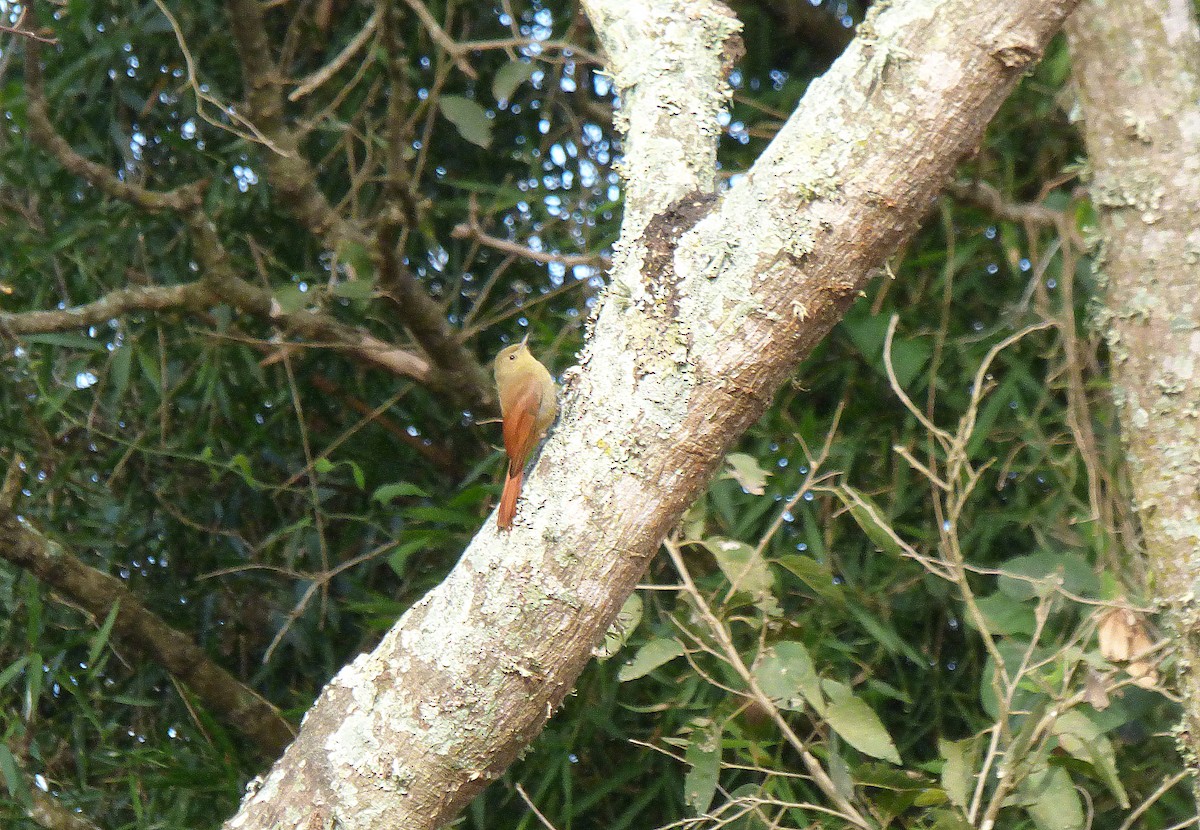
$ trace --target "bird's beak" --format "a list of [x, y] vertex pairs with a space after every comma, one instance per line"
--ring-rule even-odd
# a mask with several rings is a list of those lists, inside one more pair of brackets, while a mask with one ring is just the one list
[[527, 342], [529, 337], [528, 331], [522, 340], [520, 345], [523, 346], [527, 346]]

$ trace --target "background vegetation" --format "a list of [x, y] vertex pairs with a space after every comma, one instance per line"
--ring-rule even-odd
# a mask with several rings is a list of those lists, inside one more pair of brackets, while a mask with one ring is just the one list
[[[531, 751], [464, 814], [466, 827], [822, 826], [821, 799], [786, 733], [798, 734], [822, 756], [841, 792], [865, 791], [881, 827], [1121, 827], [1170, 827], [1195, 815], [1170, 730], [1179, 717], [1140, 610], [1148, 601], [1099, 337], [1088, 325], [1094, 278], [1066, 51], [1059, 43], [1007, 104], [925, 228], [796, 375], [652, 566], [635, 607]], [[387, 264], [354, 240], [330, 247], [271, 163], [277, 139], [243, 103], [254, 62], [235, 48], [229, 9], [217, 3], [67, 2], [38, 8], [47, 44], [6, 33], [0, 43], [0, 278], [3, 348], [0, 413], [9, 505], [61, 555], [115, 577], [142, 603], [297, 722], [323, 684], [448, 571], [495, 501], [502, 468], [491, 402], [467, 369], [456, 384], [395, 375], [346, 347], [349, 331], [446, 363]], [[392, 230], [402, 270], [434, 303], [452, 340], [479, 364], [524, 333], [555, 372], [570, 366], [621, 220], [611, 93], [582, 13], [572, 4], [295, 1], [263, 3], [270, 51], [288, 80], [277, 88], [299, 150], [336, 215], [372, 236]], [[22, 829], [38, 789], [101, 828], [216, 827], [278, 751], [238, 729], [202, 695], [114, 631], [115, 616], [11, 563], [0, 563], [0, 822]], [[720, 158], [729, 177], [746, 169], [864, 12], [856, 3], [801, 8], [767, 1], [738, 3], [746, 44]], [[31, 123], [42, 94], [55, 132], [115, 180], [161, 192], [204, 181], [196, 208], [150, 210], [71, 170]], [[243, 293], [152, 305], [152, 288], [213, 285], [215, 251], [248, 287]], [[127, 288], [133, 300], [80, 326], [33, 315], [97, 303]], [[363, 31], [367, 37], [335, 72], [319, 73]], [[43, 93], [23, 62], [31, 48], [41, 52]], [[213, 224], [219, 248], [196, 227], [198, 215]], [[297, 329], [307, 312], [326, 328]], [[14, 26], [23, 8], [0, 2]]]

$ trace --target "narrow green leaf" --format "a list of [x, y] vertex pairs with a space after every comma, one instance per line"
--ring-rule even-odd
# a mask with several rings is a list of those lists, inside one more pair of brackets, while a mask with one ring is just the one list
[[721, 754], [721, 745], [719, 729], [713, 725], [702, 731], [698, 730], [692, 734], [692, 739], [685, 753], [685, 761], [692, 766], [685, 777], [684, 786], [685, 801], [698, 816], [706, 813], [714, 796], [719, 777]]
[[371, 500], [383, 504], [387, 504], [396, 498], [408, 496], [424, 498], [429, 498], [429, 494], [419, 487], [411, 483], [402, 481], [383, 485], [377, 488], [372, 495]]
[[10, 796], [26, 810], [32, 809], [33, 804], [32, 796], [25, 779], [14, 756], [5, 744], [0, 741], [0, 774], [3, 778]]
[[657, 668], [674, 659], [684, 654], [684, 649], [679, 640], [660, 638], [648, 642], [639, 649], [635, 654], [618, 672], [618, 681], [625, 682], [640, 678]]
[[873, 544], [882, 551], [897, 558], [903, 556], [904, 548], [896, 541], [884, 512], [868, 498], [846, 485], [842, 485], [834, 491], [848, 509], [852, 517]]
[[817, 561], [812, 557], [799, 554], [788, 554], [778, 557], [775, 561], [802, 581], [821, 598], [842, 604], [846, 601], [843, 591], [834, 584], [832, 571], [828, 566]]
[[90, 351], [105, 351], [104, 342], [99, 338], [93, 338], [80, 334], [68, 332], [46, 332], [21, 335], [20, 339], [26, 343], [30, 343]]
[[398, 576], [406, 577], [406, 563], [413, 553], [423, 550], [429, 546], [428, 539], [420, 538], [400, 544], [388, 557], [389, 565]]
[[830, 699], [823, 716], [838, 735], [857, 750], [867, 755], [897, 764], [901, 763], [896, 747], [876, 713], [863, 701], [855, 696], [849, 687], [835, 681], [823, 680], [822, 687]]
[[108, 613], [104, 622], [100, 628], [92, 638], [89, 646], [88, 659], [88, 667], [93, 666], [108, 643], [111, 633], [119, 614], [119, 602], [115, 602]]
[[113, 351], [109, 369], [109, 386], [113, 404], [120, 404], [123, 400], [128, 387], [131, 373], [133, 346], [129, 343], [124, 343]]
[[29, 655], [25, 655], [15, 661], [0, 672], [0, 689], [2, 689], [12, 681], [26, 666], [30, 659]]
[[484, 148], [489, 147], [492, 141], [492, 122], [488, 119], [485, 109], [473, 100], [461, 96], [449, 95], [439, 98], [439, 108], [444, 116], [455, 126], [463, 139]]
[[857, 605], [849, 605], [848, 610], [871, 635], [878, 642], [887, 649], [890, 653], [905, 656], [914, 663], [921, 664], [925, 662], [927, 658], [918, 651], [912, 644], [893, 628], [861, 606]]
[[357, 279], [338, 282], [332, 286], [332, 293], [336, 297], [358, 301], [372, 300], [376, 293], [375, 287], [368, 279]]
[[348, 460], [345, 462], [350, 468], [355, 485], [360, 491], [365, 489], [365, 475], [362, 469], [358, 463], [352, 460]]
[[249, 459], [244, 453], [238, 453], [233, 456], [230, 461], [230, 466], [241, 475], [246, 484], [258, 490], [259, 485], [253, 474], [251, 464]]

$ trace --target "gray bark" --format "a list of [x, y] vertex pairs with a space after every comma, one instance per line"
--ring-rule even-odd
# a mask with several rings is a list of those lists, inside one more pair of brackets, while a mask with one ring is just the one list
[[1090, 188], [1104, 238], [1097, 269], [1108, 282], [1107, 306], [1101, 315], [1110, 346], [1114, 398], [1120, 412], [1135, 499], [1156, 595], [1173, 626], [1186, 718], [1180, 743], [1194, 771], [1200, 771], [1200, 613], [1195, 585], [1200, 575], [1200, 35], [1190, 0], [1086, 0], [1071, 18], [1068, 33], [1092, 173]]
[[620, 122], [626, 127], [626, 213], [609, 291], [564, 393], [561, 417], [526, 485], [513, 531], [501, 534], [489, 520], [447, 580], [405, 614], [376, 650], [350, 663], [326, 687], [290, 748], [227, 828], [437, 828], [449, 820], [537, 735], [569, 690], [665, 535], [703, 488], [731, 443], [756, 419], [805, 354], [826, 334], [888, 255], [913, 232], [961, 157], [975, 149], [989, 119], [1074, 6], [1076, 0], [1017, 0], [985, 5], [972, 0], [913, 0], [878, 4], [843, 57], [817, 82], [758, 162], [724, 194], [714, 195], [717, 114], [727, 98], [723, 79], [739, 49], [732, 13], [714, 0], [590, 0], [586, 3], [622, 95]]

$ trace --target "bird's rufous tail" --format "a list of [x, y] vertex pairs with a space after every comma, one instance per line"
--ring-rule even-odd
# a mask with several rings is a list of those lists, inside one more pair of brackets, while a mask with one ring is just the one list
[[500, 502], [497, 522], [500, 529], [507, 530], [511, 528], [516, 510], [516, 503], [521, 491], [523, 480], [524, 470], [520, 469], [514, 474], [510, 470], [507, 474]]

